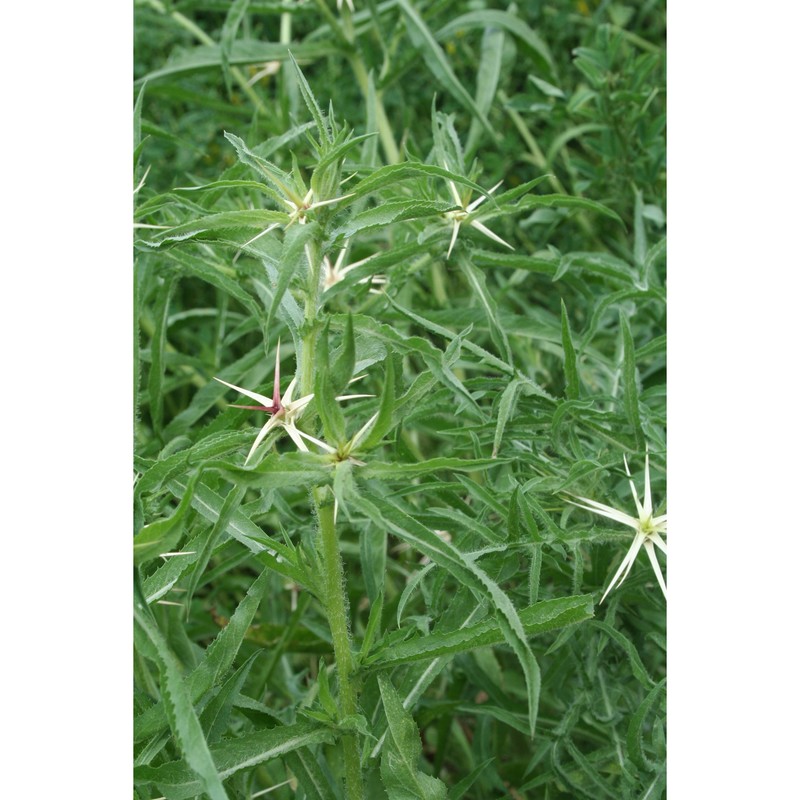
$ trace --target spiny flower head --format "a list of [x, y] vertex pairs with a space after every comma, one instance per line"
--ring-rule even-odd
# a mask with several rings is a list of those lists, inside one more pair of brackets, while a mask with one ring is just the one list
[[653, 517], [653, 509], [650, 484], [649, 465], [649, 451], [645, 457], [645, 483], [643, 500], [640, 502], [625, 456], [623, 458], [625, 469], [633, 496], [637, 513], [636, 518], [612, 507], [584, 497], [575, 496], [575, 500], [567, 499], [572, 504], [608, 518], [634, 529], [636, 532], [632, 543], [621, 564], [601, 598], [601, 603], [612, 589], [624, 581], [631, 569], [640, 549], [644, 547], [661, 590], [666, 598], [666, 585], [655, 552], [656, 546], [666, 554], [666, 545], [660, 534], [667, 532], [667, 514]]
[[[447, 180], [454, 202], [461, 208], [446, 212], [445, 216], [453, 222], [453, 230], [446, 258], [449, 258], [455, 244], [461, 224], [470, 225], [491, 239], [513, 250], [513, 246], [505, 241], [476, 219], [472, 219], [471, 216], [486, 198], [490, 195], [502, 184], [502, 180], [493, 186], [488, 192], [469, 204], [460, 194], [453, 180]], [[450, 170], [446, 160], [444, 164], [445, 169]]]

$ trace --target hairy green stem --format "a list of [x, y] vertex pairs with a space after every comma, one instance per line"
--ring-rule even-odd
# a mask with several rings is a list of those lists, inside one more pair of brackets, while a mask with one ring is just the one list
[[306, 291], [304, 315], [304, 329], [302, 337], [302, 344], [300, 368], [300, 383], [301, 397], [314, 392], [314, 374], [317, 328], [316, 324], [319, 301], [321, 278], [322, 258], [320, 246], [318, 240], [312, 240], [306, 246], [306, 253], [309, 263], [309, 280]]
[[[340, 714], [345, 718], [357, 715], [357, 692], [354, 680], [354, 664], [348, 620], [348, 605], [342, 560], [335, 527], [335, 510], [333, 493], [327, 488], [319, 488], [312, 491], [313, 506], [318, 520], [323, 569], [325, 608], [332, 637], [338, 680]], [[313, 393], [316, 342], [319, 331], [317, 323], [321, 286], [322, 255], [319, 239], [312, 239], [306, 246], [306, 253], [309, 263], [309, 278], [305, 299], [304, 328], [299, 366], [301, 395]], [[364, 800], [357, 733], [342, 734], [341, 743], [344, 761], [346, 800]]]
[[[348, 602], [345, 588], [343, 566], [335, 526], [335, 509], [333, 496], [329, 489], [316, 489], [313, 495], [320, 528], [321, 548], [323, 561], [326, 611], [332, 636], [338, 680], [340, 712], [343, 718], [354, 716], [358, 712], [356, 687], [354, 680], [354, 665], [348, 620]], [[341, 738], [344, 761], [347, 800], [364, 800], [364, 791], [361, 772], [358, 740], [356, 733], [346, 733]]]

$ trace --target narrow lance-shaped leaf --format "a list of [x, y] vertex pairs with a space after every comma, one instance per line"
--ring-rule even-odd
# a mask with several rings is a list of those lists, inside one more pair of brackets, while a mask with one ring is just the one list
[[633, 340], [629, 324], [625, 316], [621, 311], [620, 320], [623, 342], [623, 378], [624, 406], [627, 418], [634, 431], [638, 448], [644, 449], [645, 440], [639, 408], [639, 393], [636, 378], [636, 360]]
[[375, 461], [370, 462], [359, 471], [359, 476], [365, 479], [372, 478], [378, 478], [383, 480], [400, 479], [406, 480], [423, 475], [439, 472], [443, 470], [452, 470], [462, 472], [468, 472], [484, 470], [507, 462], [508, 459], [485, 458], [481, 459], [463, 459], [448, 457], [439, 457], [425, 461], [413, 463], [386, 463]]
[[498, 404], [497, 419], [493, 444], [492, 457], [497, 458], [506, 426], [509, 420], [513, 415], [518, 394], [521, 388], [521, 382], [516, 379], [511, 379], [503, 391]]
[[422, 750], [419, 732], [411, 714], [404, 708], [400, 697], [389, 679], [381, 674], [378, 678], [381, 696], [388, 724], [388, 735], [381, 759], [381, 777], [389, 800], [410, 800], [414, 798], [425, 798], [425, 800], [445, 800], [447, 796], [446, 785], [439, 780], [422, 772], [419, 768]]
[[[220, 69], [222, 61], [221, 48], [217, 45], [202, 45], [186, 51], [183, 55], [171, 59], [162, 67], [135, 81], [136, 86], [145, 81], [159, 81], [165, 78], [173, 78], [203, 70]], [[288, 44], [240, 40], [233, 43], [228, 56], [229, 65], [244, 65], [289, 60]], [[338, 54], [338, 46], [327, 42], [309, 42], [291, 44], [293, 56], [302, 59], [317, 59]]]
[[230, 61], [231, 52], [237, 31], [245, 15], [250, 0], [233, 0], [227, 13], [220, 37], [221, 64], [228, 97], [232, 92], [232, 81]]
[[183, 601], [185, 603], [187, 618], [194, 593], [210, 559], [214, 548], [223, 533], [227, 528], [234, 513], [238, 508], [245, 494], [245, 487], [238, 486], [231, 489], [224, 502], [218, 518], [204, 539], [198, 556], [193, 566]]
[[231, 238], [237, 234], [243, 238], [254, 230], [263, 231], [270, 227], [286, 224], [288, 216], [285, 212], [279, 211], [256, 209], [252, 210], [228, 211], [201, 217], [168, 229], [154, 236], [147, 244], [154, 247], [168, 243], [185, 241], [191, 239], [224, 239], [227, 234]]
[[532, 56], [536, 59], [540, 68], [545, 70], [548, 75], [552, 75], [552, 57], [544, 40], [517, 15], [506, 11], [490, 9], [485, 9], [477, 11], [469, 12], [451, 20], [436, 33], [437, 39], [443, 39], [448, 38], [459, 32], [472, 28], [489, 29], [503, 29], [514, 36], [529, 48]]
[[316, 365], [314, 385], [314, 407], [319, 415], [327, 442], [333, 445], [337, 445], [345, 441], [345, 421], [341, 410], [335, 398], [335, 392], [332, 384], [328, 338], [330, 325], [329, 320], [324, 329], [317, 338]]
[[499, 318], [497, 305], [487, 287], [485, 274], [464, 258], [460, 258], [459, 263], [467, 277], [475, 295], [485, 312], [492, 339], [499, 351], [504, 361], [513, 369], [513, 360], [508, 338]]
[[191, 501], [195, 487], [201, 473], [197, 472], [191, 479], [186, 491], [177, 508], [170, 517], [152, 523], [143, 527], [138, 535], [134, 537], [134, 566], [139, 566], [174, 548], [182, 534], [187, 512], [191, 505]]
[[445, 54], [420, 15], [408, 0], [398, 0], [398, 4], [405, 17], [406, 25], [412, 43], [420, 52], [428, 67], [435, 77], [473, 116], [477, 117], [485, 128], [491, 135], [495, 136], [493, 129], [485, 115], [455, 75]]
[[142, 139], [141, 132], [141, 115], [143, 102], [146, 86], [146, 82], [144, 82], [139, 90], [135, 103], [133, 116], [134, 128], [134, 168], [137, 164], [141, 150]]
[[155, 317], [155, 328], [151, 341], [151, 361], [148, 384], [151, 419], [156, 432], [160, 434], [163, 420], [163, 395], [162, 388], [164, 376], [164, 356], [166, 345], [166, 336], [170, 298], [175, 284], [175, 277], [170, 277], [160, 286], [154, 313]]
[[646, 757], [644, 753], [642, 738], [642, 729], [644, 721], [663, 691], [666, 680], [665, 678], [652, 688], [631, 718], [627, 732], [626, 741], [629, 756], [641, 769], [652, 770], [652, 765]]
[[633, 642], [623, 633], [607, 623], [600, 620], [594, 620], [591, 624], [597, 627], [603, 631], [622, 648], [630, 661], [632, 674], [645, 688], [650, 689], [654, 684], [654, 682], [648, 673]]
[[[452, 331], [429, 320], [402, 306], [390, 297], [386, 296], [389, 303], [401, 313], [432, 332], [443, 337], [450, 341], [457, 337]], [[483, 348], [467, 339], [462, 342], [463, 348], [477, 355], [487, 364], [508, 374], [514, 374], [514, 368]], [[533, 383], [526, 380], [526, 384]]]
[[333, 790], [327, 776], [323, 773], [312, 752], [309, 748], [300, 748], [285, 754], [284, 759], [300, 785], [305, 791], [307, 797], [316, 800], [337, 800], [338, 795]]
[[369, 616], [358, 657], [358, 661], [363, 661], [369, 654], [374, 639], [380, 628], [383, 605], [383, 587], [382, 587], [376, 598], [371, 604]]
[[290, 52], [290, 60], [296, 72], [299, 87], [305, 103], [315, 122], [322, 142], [329, 144], [333, 141], [329, 127], [328, 121], [326, 120], [306, 79], [293, 55]]
[[470, 189], [479, 196], [488, 196], [485, 190], [475, 182], [463, 176], [433, 164], [427, 164], [419, 162], [402, 162], [404, 163], [386, 165], [379, 168], [353, 186], [351, 191], [356, 199], [384, 188], [396, 186], [398, 182], [413, 178], [426, 177], [437, 177], [461, 185]]
[[390, 353], [385, 360], [386, 365], [383, 390], [381, 396], [378, 416], [362, 445], [363, 450], [369, 450], [377, 445], [391, 428], [395, 401], [395, 382], [393, 358]]
[[[452, 631], [418, 636], [378, 650], [366, 659], [366, 668], [371, 669], [382, 669], [419, 661], [426, 661], [437, 657], [459, 653], [481, 647], [503, 644], [504, 634], [497, 619], [485, 619], [480, 622]], [[532, 636], [570, 626], [592, 618], [594, 614], [592, 595], [578, 595], [539, 602], [519, 612], [519, 617], [526, 637]]]
[[551, 207], [583, 210], [596, 212], [613, 219], [624, 225], [623, 221], [616, 212], [601, 203], [581, 197], [559, 194], [537, 195], [528, 194], [520, 200], [516, 204], [509, 206], [507, 202], [500, 202], [503, 198], [498, 198], [496, 204], [487, 205], [480, 213], [476, 213], [476, 217], [483, 221], [488, 221], [496, 217], [504, 215], [510, 211], [523, 211], [541, 207]]
[[[263, 593], [268, 584], [269, 570], [265, 570], [252, 585], [225, 627], [206, 650], [201, 661], [189, 676], [185, 683], [189, 703], [194, 703], [207, 691], [218, 682], [231, 667], [241, 644], [258, 608]], [[159, 702], [134, 720], [134, 741], [138, 742], [161, 731], [167, 724], [167, 718], [163, 702]]]
[[293, 277], [302, 277], [309, 269], [306, 245], [319, 232], [316, 222], [308, 222], [303, 225], [296, 225], [289, 229], [284, 239], [278, 270], [278, 279], [273, 291], [272, 302], [268, 312], [267, 329], [280, 305]]
[[356, 353], [352, 314], [348, 314], [343, 337], [341, 351], [332, 366], [330, 375], [333, 391], [337, 395], [343, 392], [352, 379], [355, 366]]
[[[314, 453], [294, 452], [270, 453], [255, 468], [245, 467], [230, 462], [214, 461], [206, 463], [206, 469], [215, 469], [237, 484], [245, 486], [271, 489], [292, 488], [301, 485], [311, 486], [329, 483], [333, 476], [332, 464], [329, 458]], [[236, 527], [228, 530], [238, 539], [241, 535], [250, 540], [257, 534], [256, 542], [265, 540], [264, 533], [245, 516], [235, 514], [233, 520]], [[277, 550], [283, 555], [285, 548], [277, 542], [270, 542], [270, 546]], [[262, 550], [263, 546], [256, 549]]]
[[[290, 726], [284, 726], [247, 733], [232, 740], [222, 742], [211, 747], [210, 752], [222, 778], [227, 778], [238, 772], [279, 757], [289, 752], [323, 743], [332, 743], [334, 739], [333, 731], [328, 728], [307, 723], [300, 723]], [[185, 761], [174, 761], [155, 767], [146, 766], [136, 767], [135, 774], [137, 781], [155, 783], [162, 791], [169, 792], [169, 800], [186, 800], [199, 794], [205, 789]]]
[[203, 710], [200, 716], [200, 723], [206, 731], [208, 744], [212, 744], [219, 741], [225, 731], [234, 703], [242, 688], [256, 659], [261, 655], [261, 651], [257, 651], [226, 681], [214, 697]]
[[577, 399], [579, 395], [579, 381], [575, 348], [572, 339], [566, 308], [563, 299], [561, 301], [561, 320], [562, 344], [564, 353], [565, 389], [565, 393], [568, 399]]
[[213, 759], [192, 703], [192, 698], [184, 682], [178, 662], [169, 649], [165, 640], [149, 613], [136, 603], [134, 609], [135, 620], [150, 641], [157, 655], [162, 676], [162, 706], [185, 760], [185, 769], [200, 791], [205, 792], [211, 800], [229, 800]]
[[234, 147], [240, 161], [253, 169], [260, 175], [266, 178], [280, 193], [277, 197], [281, 195], [287, 198], [291, 196], [293, 189], [293, 180], [291, 176], [264, 158], [252, 152], [241, 138], [229, 132], [225, 132], [225, 137]]
[[506, 594], [473, 559], [416, 521], [397, 506], [376, 498], [370, 501], [360, 497], [353, 499], [353, 503], [378, 524], [383, 524], [395, 535], [412, 545], [450, 573], [469, 588], [477, 598], [489, 597], [498, 614], [498, 622], [505, 638], [519, 660], [525, 675], [528, 698], [529, 721], [531, 736], [535, 733], [541, 679], [538, 664], [527, 642], [523, 626], [516, 610]]
[[[488, 27], [484, 29], [481, 44], [481, 55], [477, 73], [475, 102], [483, 113], [487, 114], [494, 100], [501, 71], [503, 48], [505, 36], [502, 30], [496, 27]], [[480, 139], [482, 127], [477, 118], [472, 118], [469, 131], [464, 149], [468, 155], [472, 154]]]
[[601, 775], [597, 769], [572, 741], [569, 737], [565, 737], [564, 741], [568, 751], [588, 780], [591, 786], [595, 797], [608, 797], [612, 800], [618, 800], [618, 793], [608, 788], [606, 780]]

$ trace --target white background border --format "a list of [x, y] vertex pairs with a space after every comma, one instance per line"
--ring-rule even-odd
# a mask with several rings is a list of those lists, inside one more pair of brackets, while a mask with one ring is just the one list
[[[790, 3], [723, 4], [671, 1], [669, 5], [669, 586], [669, 790], [676, 800], [706, 797], [783, 797], [795, 782], [798, 604], [798, 426], [797, 389], [798, 300], [797, 9]], [[130, 797], [131, 681], [130, 563], [132, 418], [131, 143], [132, 10], [112, 2], [41, 3], [4, 8], [1, 145], [4, 206], [2, 277], [3, 431], [2, 608], [5, 616], [3, 718], [6, 731], [4, 786], [8, 796]]]

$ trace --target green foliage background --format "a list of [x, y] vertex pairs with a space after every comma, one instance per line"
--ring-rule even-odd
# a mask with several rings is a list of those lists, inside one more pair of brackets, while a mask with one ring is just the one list
[[[274, 786], [273, 798], [659, 798], [665, 794], [665, 601], [642, 554], [622, 586], [597, 603], [633, 539], [629, 529], [569, 505], [569, 492], [636, 514], [622, 460], [625, 454], [641, 493], [647, 448], [656, 513], [665, 513], [666, 338], [665, 285], [665, 8], [660, 2], [355, 2], [355, 14], [333, 2], [151, 1], [135, 4], [136, 367], [135, 610], [135, 790], [137, 798], [250, 798]], [[213, 377], [269, 395], [278, 339], [283, 392], [294, 374], [316, 397], [299, 422], [303, 432], [339, 446], [379, 414], [353, 455], [302, 454], [278, 427], [246, 468], [242, 465], [264, 415], [227, 404], [244, 402]], [[328, 199], [355, 193], [291, 225], [268, 177], [251, 167], [260, 157]], [[478, 217], [514, 251], [464, 221], [449, 259], [454, 202], [451, 179], [465, 205], [502, 180]], [[317, 297], [309, 253], [334, 261], [346, 245], [346, 264], [375, 256]], [[337, 555], [344, 569], [345, 629], [336, 630]], [[351, 390], [375, 396], [335, 403], [353, 375], [366, 375]], [[359, 283], [380, 272], [386, 284]], [[336, 636], [350, 640], [345, 659]]]

